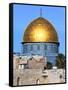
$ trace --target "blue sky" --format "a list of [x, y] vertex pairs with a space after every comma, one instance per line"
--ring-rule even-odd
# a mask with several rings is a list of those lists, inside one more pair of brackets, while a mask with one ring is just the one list
[[21, 48], [22, 48], [21, 42], [23, 41], [23, 36], [24, 32], [28, 25], [32, 21], [40, 16], [40, 8], [42, 8], [42, 17], [46, 19], [50, 22], [52, 23], [56, 30], [58, 35], [60, 45], [59, 48], [59, 52], [65, 54], [65, 8], [63, 7], [58, 7], [44, 6], [38, 6], [26, 5], [14, 4], [13, 9], [13, 38], [14, 36], [13, 41], [14, 39], [13, 44], [13, 51], [16, 52], [21, 52]]

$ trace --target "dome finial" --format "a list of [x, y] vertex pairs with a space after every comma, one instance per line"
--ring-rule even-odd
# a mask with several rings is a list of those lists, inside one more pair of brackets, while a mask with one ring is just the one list
[[42, 17], [42, 8], [40, 8], [40, 17]]

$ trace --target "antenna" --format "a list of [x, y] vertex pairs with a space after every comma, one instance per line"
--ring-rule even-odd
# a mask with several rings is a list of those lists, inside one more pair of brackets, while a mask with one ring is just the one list
[[40, 8], [40, 17], [42, 17], [42, 8]]

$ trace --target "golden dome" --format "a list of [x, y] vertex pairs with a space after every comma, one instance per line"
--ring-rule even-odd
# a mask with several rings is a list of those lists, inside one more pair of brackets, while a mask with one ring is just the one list
[[24, 42], [58, 42], [58, 38], [57, 33], [55, 30], [55, 29], [51, 23], [45, 19], [41, 17], [40, 17], [36, 19], [29, 24], [25, 31], [23, 39]]

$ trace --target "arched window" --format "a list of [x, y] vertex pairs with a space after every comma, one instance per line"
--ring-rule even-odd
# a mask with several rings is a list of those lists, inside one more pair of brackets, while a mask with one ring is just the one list
[[30, 51], [34, 50], [33, 49], [33, 45], [30, 45]]
[[30, 50], [31, 52], [33, 49], [33, 45], [31, 45]]
[[56, 45], [52, 44], [51, 47], [52, 52], [57, 52], [57, 48]]
[[27, 45], [25, 45], [25, 49], [27, 52]]
[[38, 78], [36, 81], [36, 84], [40, 84], [40, 80]]
[[48, 49], [47, 48], [47, 45], [44, 45], [44, 50]]
[[38, 45], [37, 48], [37, 50], [40, 50], [40, 45]]
[[24, 45], [23, 49], [23, 53], [24, 51], [26, 54], [27, 50], [27, 45]]
[[18, 77], [17, 80], [17, 87], [20, 83], [20, 77]]

